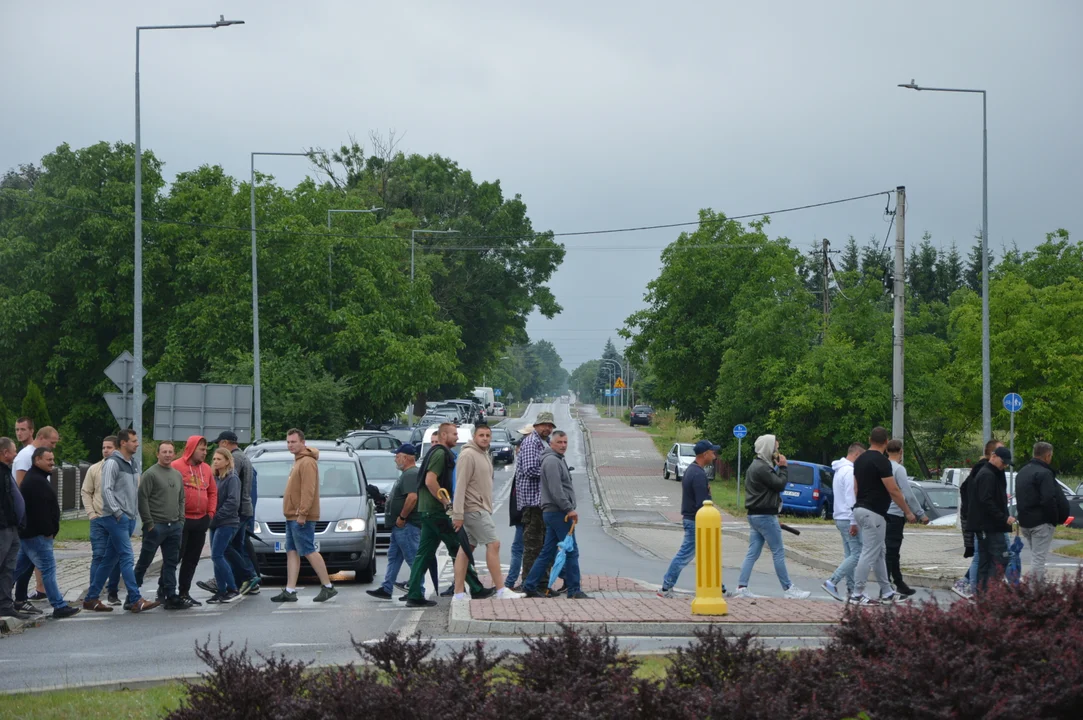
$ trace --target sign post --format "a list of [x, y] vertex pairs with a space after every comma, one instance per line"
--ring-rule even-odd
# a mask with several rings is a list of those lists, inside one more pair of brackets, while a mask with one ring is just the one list
[[736, 499], [739, 506], [740, 503], [741, 463], [742, 440], [747, 434], [747, 429], [743, 424], [739, 424], [734, 427], [733, 432], [734, 436], [738, 439], [738, 453], [737, 478], [737, 492]]
[[1015, 459], [1014, 450], [1014, 420], [1015, 414], [1021, 410], [1023, 406], [1023, 400], [1019, 394], [1012, 392], [1004, 396], [1003, 401], [1003, 405], [1010, 414], [1010, 435], [1009, 450], [1012, 456], [1013, 464]]

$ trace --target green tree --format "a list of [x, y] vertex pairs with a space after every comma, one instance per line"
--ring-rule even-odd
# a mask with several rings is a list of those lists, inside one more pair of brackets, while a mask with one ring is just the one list
[[569, 388], [576, 392], [581, 402], [591, 403], [599, 401], [600, 397], [596, 387], [596, 381], [599, 374], [600, 360], [589, 360], [579, 365], [572, 373], [568, 382]]
[[32, 418], [37, 429], [54, 425], [46, 405], [45, 397], [40, 387], [33, 381], [28, 381], [26, 391], [21, 406], [21, 416]]
[[860, 253], [856, 239], [851, 235], [848, 239], [844, 250], [842, 256], [840, 267], [844, 272], [855, 273], [859, 271], [860, 267]]
[[[979, 234], [977, 242], [971, 249], [967, 261], [964, 276], [964, 280], [966, 287], [977, 293], [981, 293], [982, 287], [982, 256], [981, 239]], [[990, 270], [994, 264], [995, 256], [991, 248], [988, 251], [988, 259]]]
[[14, 439], [14, 431], [16, 416], [8, 407], [0, 396], [0, 436], [5, 436]]

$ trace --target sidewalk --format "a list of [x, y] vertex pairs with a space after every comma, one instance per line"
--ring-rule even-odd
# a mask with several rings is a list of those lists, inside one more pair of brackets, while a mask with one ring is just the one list
[[452, 603], [448, 630], [453, 633], [510, 635], [525, 634], [552, 634], [560, 631], [560, 624], [572, 624], [581, 629], [623, 635], [689, 636], [712, 624], [731, 637], [750, 632], [762, 637], [823, 637], [838, 623], [845, 609], [843, 604], [769, 598], [745, 599], [728, 599], [728, 614], [724, 616], [691, 615], [691, 596], [668, 599], [658, 598], [654, 590], [629, 579], [594, 575], [582, 576], [582, 589], [592, 596], [590, 600], [569, 600], [565, 598], [506, 600], [486, 599]]
[[[89, 586], [89, 576], [91, 560], [91, 543], [83, 541], [64, 541], [55, 544], [54, 550], [57, 566], [57, 583], [68, 604], [80, 604]], [[44, 613], [23, 622], [14, 618], [0, 618], [0, 633], [5, 634], [40, 625], [49, 619], [51, 611], [47, 601], [37, 602], [38, 607]], [[160, 550], [149, 567], [144, 580], [144, 585], [156, 584], [156, 580], [161, 568], [162, 561]], [[142, 538], [138, 535], [131, 539], [135, 561], [137, 561], [141, 550]], [[201, 559], [210, 558], [210, 543], [206, 542]], [[120, 583], [121, 593], [123, 597], [125, 585], [122, 577]], [[29, 591], [33, 592], [33, 580]]]

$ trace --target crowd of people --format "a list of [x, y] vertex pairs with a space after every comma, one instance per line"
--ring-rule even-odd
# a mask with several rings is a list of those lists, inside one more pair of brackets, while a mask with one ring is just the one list
[[[845, 456], [833, 462], [833, 518], [841, 538], [843, 561], [821, 587], [837, 600], [863, 606], [906, 602], [916, 591], [905, 582], [901, 569], [901, 551], [906, 523], [928, 524], [929, 519], [912, 489], [902, 459], [903, 443], [878, 426], [871, 431], [867, 445], [857, 442], [850, 445]], [[960, 518], [964, 536], [964, 556], [973, 560], [967, 575], [955, 583], [952, 591], [966, 599], [986, 590], [990, 581], [1003, 578], [1009, 557], [1008, 534], [1017, 523], [1033, 555], [1029, 578], [1042, 581], [1055, 527], [1069, 519], [1069, 506], [1051, 467], [1053, 447], [1042, 441], [1033, 447], [1033, 457], [1016, 473], [1015, 494], [1018, 519], [1009, 513], [1007, 469], [1012, 463], [1011, 453], [997, 440], [987, 443], [984, 457], [975, 465], [960, 488]], [[788, 464], [774, 435], [763, 435], [755, 441], [756, 457], [747, 470], [745, 506], [749, 528], [749, 547], [732, 597], [755, 597], [749, 587], [752, 569], [766, 543], [771, 552], [775, 573], [787, 599], [806, 599], [812, 594], [795, 586], [788, 577], [780, 516], [782, 508], [781, 493], [787, 486]], [[711, 496], [705, 468], [714, 462], [720, 447], [702, 439], [693, 448], [696, 458], [682, 477], [683, 540], [664, 577], [658, 596], [671, 599], [681, 571], [695, 558], [695, 514]], [[880, 589], [874, 596], [866, 592], [870, 571]]]

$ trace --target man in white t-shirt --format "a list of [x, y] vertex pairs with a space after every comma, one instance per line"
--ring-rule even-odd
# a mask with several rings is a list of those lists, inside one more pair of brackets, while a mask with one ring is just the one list
[[833, 518], [842, 539], [844, 559], [830, 578], [822, 584], [822, 588], [838, 601], [846, 601], [837, 588], [838, 584], [845, 580], [851, 591], [855, 583], [854, 572], [863, 547], [853, 516], [853, 507], [856, 501], [854, 478], [854, 463], [866, 449], [863, 444], [856, 442], [849, 447], [846, 457], [833, 461], [832, 468], [834, 472], [833, 485]]
[[[21, 486], [24, 477], [34, 464], [32, 458], [35, 450], [41, 446], [51, 450], [54, 449], [60, 438], [58, 432], [52, 426], [45, 426], [38, 431], [35, 439], [24, 446], [17, 454], [12, 464], [12, 470], [17, 485]], [[36, 582], [36, 592], [29, 598], [33, 600], [46, 599], [46, 591], [40, 571], [35, 567], [34, 574]], [[22, 435], [33, 428], [33, 422], [27, 418], [21, 418], [17, 423], [18, 435]], [[29, 575], [24, 582], [29, 582]]]

